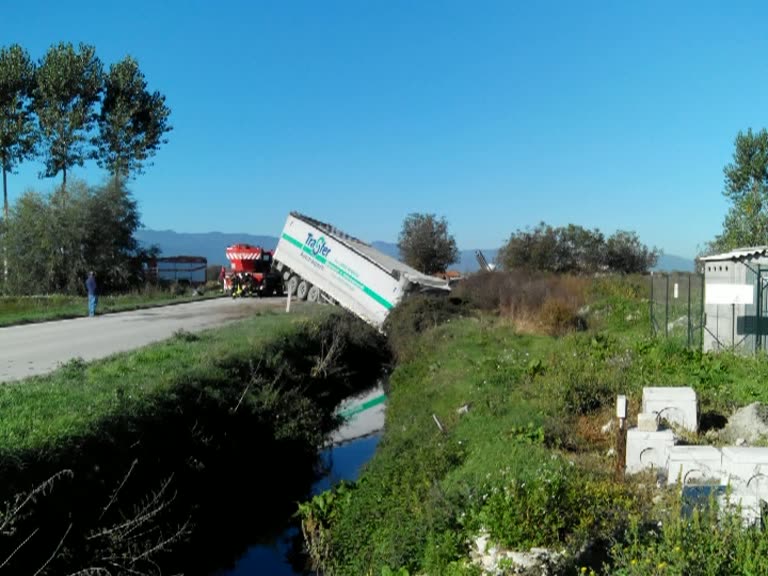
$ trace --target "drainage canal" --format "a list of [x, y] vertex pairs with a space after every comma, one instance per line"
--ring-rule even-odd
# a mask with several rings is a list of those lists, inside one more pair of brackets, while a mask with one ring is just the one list
[[[372, 457], [379, 442], [384, 423], [386, 400], [382, 386], [377, 387], [343, 402], [337, 411], [345, 420], [345, 424], [332, 434], [328, 447], [319, 454], [320, 468], [324, 473], [312, 486], [308, 497], [326, 490], [342, 480], [355, 480], [364, 464]], [[212, 576], [253, 576], [258, 575], [281, 576], [294, 576], [311, 574], [305, 563], [307, 559], [301, 554], [302, 544], [301, 533], [297, 522], [286, 519], [284, 525], [275, 528], [283, 531], [269, 542], [252, 545], [231, 567], [215, 571]]]

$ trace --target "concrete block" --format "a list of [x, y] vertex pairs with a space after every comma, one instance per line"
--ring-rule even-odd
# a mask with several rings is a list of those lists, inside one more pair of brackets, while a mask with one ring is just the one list
[[727, 482], [735, 485], [741, 483], [745, 484], [749, 482], [750, 486], [766, 485], [768, 489], [768, 447], [729, 447], [722, 448], [723, 459], [722, 466]]
[[739, 506], [743, 522], [745, 526], [752, 526], [761, 522], [761, 503], [767, 501], [766, 492], [742, 485], [734, 486], [730, 491], [730, 494], [719, 496], [718, 501], [720, 510], [726, 510], [735, 511]]
[[722, 465], [722, 454], [720, 450], [712, 446], [673, 446], [668, 449], [667, 484], [676, 484], [679, 478], [685, 484], [711, 482], [722, 483], [723, 476]]
[[642, 413], [651, 413], [685, 429], [695, 432], [698, 426], [697, 409], [697, 401], [695, 391], [689, 387], [647, 387], [643, 389]]
[[627, 431], [626, 462], [626, 471], [631, 474], [647, 469], [662, 469], [666, 470], [669, 450], [675, 443], [674, 433], [670, 430], [664, 430], [652, 432], [642, 431], [636, 428], [632, 428]]
[[639, 413], [637, 416], [637, 426], [638, 430], [646, 432], [654, 432], [658, 430], [658, 424], [656, 415], [651, 413]]

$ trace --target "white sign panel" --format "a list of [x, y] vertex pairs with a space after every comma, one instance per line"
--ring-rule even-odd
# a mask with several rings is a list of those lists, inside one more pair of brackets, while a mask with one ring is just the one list
[[626, 418], [627, 406], [627, 399], [625, 395], [618, 395], [617, 400], [617, 417], [621, 419]]
[[750, 285], [716, 284], [706, 284], [705, 289], [705, 300], [706, 304], [729, 304], [749, 305], [753, 304], [754, 287]]

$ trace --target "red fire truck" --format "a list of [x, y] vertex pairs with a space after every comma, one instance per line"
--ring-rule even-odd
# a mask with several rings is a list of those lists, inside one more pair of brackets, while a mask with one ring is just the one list
[[273, 251], [265, 250], [261, 247], [247, 244], [233, 244], [226, 249], [226, 257], [230, 263], [230, 269], [224, 271], [223, 285], [225, 293], [232, 295], [232, 297], [282, 295], [283, 291], [282, 276], [277, 272], [272, 270], [273, 257]]

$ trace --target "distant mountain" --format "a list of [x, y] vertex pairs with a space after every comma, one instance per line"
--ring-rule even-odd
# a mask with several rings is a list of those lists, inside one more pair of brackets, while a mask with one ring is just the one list
[[656, 266], [651, 270], [656, 271], [665, 271], [669, 272], [673, 271], [688, 272], [693, 272], [695, 267], [693, 258], [688, 258], [672, 255], [661, 255], [659, 258]]
[[179, 233], [169, 230], [160, 231], [145, 229], [136, 231], [136, 236], [140, 243], [146, 246], [157, 245], [160, 249], [163, 256], [202, 256], [206, 258], [209, 265], [223, 265], [227, 263], [225, 252], [228, 246], [238, 243], [244, 243], [263, 247], [269, 250], [275, 249], [278, 241], [277, 237], [245, 234], [213, 232], [203, 233]]
[[[204, 256], [210, 265], [226, 265], [225, 251], [228, 246], [238, 243], [244, 243], [261, 246], [270, 250], [276, 248], [278, 237], [246, 234], [213, 232], [203, 233], [179, 233], [169, 230], [162, 231], [143, 229], [136, 232], [137, 239], [145, 246], [157, 245], [164, 256]], [[694, 260], [672, 255], [662, 255], [653, 271], [694, 271]], [[460, 261], [450, 267], [463, 273], [471, 273], [479, 269], [475, 254], [476, 250], [460, 250]], [[382, 241], [373, 241], [372, 246], [384, 253], [395, 258], [399, 258], [399, 252], [396, 244]], [[494, 263], [498, 249], [482, 249], [483, 254], [489, 263]]]

